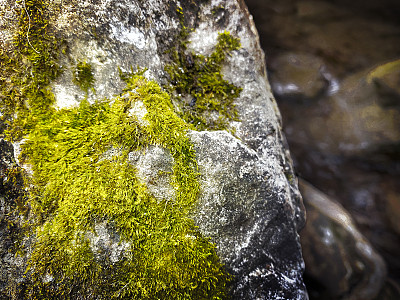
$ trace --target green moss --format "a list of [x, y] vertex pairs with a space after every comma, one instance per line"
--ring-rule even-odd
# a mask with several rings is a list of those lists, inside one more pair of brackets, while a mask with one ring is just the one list
[[[221, 69], [226, 57], [232, 51], [240, 48], [240, 43], [239, 39], [232, 37], [229, 32], [219, 33], [217, 43], [213, 52], [208, 57], [191, 52], [187, 54], [187, 42], [184, 38], [180, 45], [172, 52], [173, 62], [165, 68], [170, 78], [170, 84], [169, 89], [170, 93], [175, 95], [175, 102], [179, 103], [179, 113], [182, 118], [198, 130], [215, 130], [228, 129], [230, 120], [238, 121], [238, 114], [235, 106], [234, 101], [239, 95], [242, 89], [224, 80], [221, 71]], [[183, 26], [181, 37], [188, 38], [187, 29]]]
[[0, 55], [0, 107], [2, 121], [7, 123], [7, 135], [10, 140], [18, 140], [32, 128], [39, 118], [51, 114], [53, 110], [50, 106], [54, 103], [54, 98], [49, 88], [49, 84], [59, 73], [59, 68], [57, 63], [58, 49], [57, 39], [50, 33], [47, 18], [47, 1], [43, 0], [25, 0], [19, 7], [18, 13], [19, 17], [18, 27], [14, 39], [15, 51], [11, 52], [2, 49]]
[[80, 87], [80, 89], [86, 93], [86, 95], [87, 95], [90, 88], [93, 92], [94, 90], [93, 85], [94, 87], [94, 82], [95, 82], [93, 74], [92, 66], [86, 62], [78, 62], [73, 74], [73, 80], [76, 85]]
[[[34, 188], [31, 198], [31, 206], [37, 218], [37, 238], [30, 262], [30, 267], [35, 285], [30, 291], [32, 297], [48, 296], [61, 297], [73, 286], [78, 288], [84, 297], [94, 294], [104, 297], [138, 299], [221, 299], [224, 295], [225, 287], [228, 277], [219, 261], [212, 243], [200, 234], [188, 216], [196, 199], [199, 188], [194, 150], [186, 134], [187, 124], [174, 113], [169, 96], [154, 82], [148, 81], [141, 75], [132, 75], [123, 94], [115, 99], [90, 105], [84, 100], [78, 108], [58, 111], [51, 118], [40, 124], [32, 131], [23, 147], [23, 151], [34, 171]], [[169, 150], [174, 160], [172, 183], [175, 189], [175, 199], [159, 201], [149, 194], [144, 184], [138, 180], [134, 167], [127, 162], [129, 152], [145, 148], [150, 145], [159, 145]], [[94, 224], [107, 221], [129, 246], [120, 261], [107, 265], [114, 269], [111, 273], [91, 249], [87, 232], [93, 232]], [[142, 101], [148, 112], [145, 118], [150, 125], [140, 125], [136, 117], [129, 115], [129, 110], [136, 101]], [[110, 148], [119, 149], [119, 154], [110, 158], [102, 156]], [[43, 282], [44, 276], [50, 276], [54, 279], [48, 283]]]

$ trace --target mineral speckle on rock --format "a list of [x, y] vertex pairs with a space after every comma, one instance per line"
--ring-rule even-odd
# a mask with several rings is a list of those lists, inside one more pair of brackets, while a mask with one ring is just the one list
[[[302, 299], [306, 298], [306, 291], [297, 288], [302, 281], [301, 271], [304, 266], [302, 262], [298, 260], [298, 254], [300, 250], [295, 226], [289, 224], [294, 218], [293, 203], [289, 203], [288, 199], [281, 195], [290, 194], [290, 190], [283, 190], [285, 177], [272, 180], [276, 174], [270, 167], [269, 163], [258, 156], [257, 152], [247, 147], [244, 143], [225, 132], [191, 132], [190, 136], [194, 142], [200, 170], [202, 191], [194, 218], [200, 229], [215, 242], [223, 260], [227, 267], [235, 276], [235, 282], [233, 290], [234, 299], [276, 299], [281, 296], [285, 299]], [[281, 254], [284, 259], [277, 259]], [[291, 265], [289, 269], [283, 266]]]

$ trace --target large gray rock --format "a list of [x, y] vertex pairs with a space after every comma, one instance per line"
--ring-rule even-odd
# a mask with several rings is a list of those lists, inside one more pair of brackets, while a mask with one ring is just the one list
[[[240, 38], [241, 48], [232, 52], [222, 68], [224, 79], [244, 89], [235, 101], [240, 121], [231, 121], [229, 125], [235, 129], [235, 134], [224, 131], [189, 131], [188, 135], [194, 146], [200, 174], [200, 193], [192, 217], [202, 234], [215, 243], [218, 255], [234, 278], [230, 288], [232, 299], [308, 299], [302, 279], [304, 267], [299, 240], [298, 232], [304, 225], [305, 215], [289, 155], [281, 129], [279, 112], [267, 81], [263, 54], [253, 22], [243, 1], [219, 1], [213, 0], [196, 5], [183, 1], [184, 25], [193, 29], [188, 36], [188, 51], [203, 55], [209, 55], [215, 46], [219, 32], [229, 31], [232, 36]], [[76, 106], [86, 94], [73, 83], [75, 65], [83, 60], [92, 66], [95, 80], [93, 90], [88, 92], [88, 101], [119, 94], [125, 85], [118, 75], [118, 67], [127, 72], [132, 65], [147, 68], [145, 76], [163, 85], [169, 81], [164, 68], [170, 61], [170, 55], [166, 51], [177, 44], [182, 25], [176, 10], [180, 3], [168, 1], [81, 1], [73, 0], [66, 3], [54, 1], [50, 5], [50, 23], [57, 36], [64, 41], [60, 62], [64, 71], [51, 85], [58, 108]], [[131, 153], [128, 160], [137, 167], [139, 179], [145, 183], [155, 198], [174, 197], [167, 174], [173, 161], [167, 149], [160, 147], [150, 147], [145, 152]], [[90, 234], [86, 235], [95, 254], [101, 248], [102, 255], [108, 255], [109, 263], [117, 262], [126, 245], [118, 242], [119, 236], [114, 234], [107, 224], [98, 223]], [[6, 295], [5, 285], [23, 279], [2, 268], [2, 295]], [[14, 6], [0, 6], [9, 15]], [[147, 114], [139, 106], [135, 112], [138, 116]], [[9, 262], [9, 266], [19, 269], [17, 260]], [[5, 40], [2, 44], [8, 47], [13, 46]], [[42, 279], [51, 281], [51, 277]]]
[[[301, 273], [302, 263], [298, 261], [298, 256], [301, 250], [298, 244], [298, 240], [295, 228], [290, 225], [294, 210], [293, 202], [284, 197], [285, 193], [290, 193], [286, 178], [282, 175], [277, 175], [270, 161], [266, 161], [255, 151], [226, 132], [192, 132], [191, 137], [194, 142], [200, 169], [202, 191], [194, 218], [201, 231], [216, 243], [220, 254], [230, 271], [235, 277], [235, 282], [233, 290], [234, 299], [276, 299], [280, 297], [284, 299], [301, 299], [306, 297], [305, 291], [300, 288], [302, 280]], [[273, 176], [277, 180], [270, 180]]]

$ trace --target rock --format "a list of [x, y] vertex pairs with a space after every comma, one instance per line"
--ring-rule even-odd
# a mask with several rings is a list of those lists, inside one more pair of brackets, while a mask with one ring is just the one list
[[307, 103], [303, 101], [293, 101], [294, 97], [305, 98], [294, 93], [281, 98], [281, 109], [285, 117], [285, 130], [294, 155], [297, 169], [302, 176], [330, 195], [335, 195], [351, 214], [367, 238], [388, 261], [389, 271], [398, 274], [399, 261], [394, 253], [399, 246], [398, 225], [396, 221], [398, 217], [397, 201], [399, 170], [398, 148], [400, 137], [398, 94], [394, 88], [398, 73], [398, 62], [394, 61], [350, 75], [341, 81], [337, 81], [337, 91], [330, 95], [326, 95]]
[[[323, 1], [269, 1], [247, 0], [248, 5], [260, 34], [261, 43], [267, 54], [267, 65], [275, 67], [277, 75], [280, 70], [293, 71], [294, 76], [280, 77], [270, 74], [270, 86], [299, 86], [298, 71], [290, 62], [275, 58], [288, 57], [287, 53], [300, 59], [307, 55], [298, 65], [302, 67], [309, 63], [310, 69], [304, 68], [308, 78], [313, 77], [315, 85], [301, 85], [311, 90], [282, 94], [277, 97], [285, 131], [298, 174], [331, 198], [337, 199], [351, 215], [358, 229], [386, 261], [389, 277], [397, 286], [400, 282], [400, 260], [397, 253], [400, 246], [398, 203], [400, 172], [399, 145], [399, 66], [400, 48], [393, 46], [400, 44], [398, 30], [398, 14], [400, 6], [398, 1], [388, 0], [379, 2], [358, 0], [350, 2], [341, 0]], [[320, 79], [317, 65], [327, 66], [329, 89], [312, 100], [305, 96], [317, 89]], [[335, 299], [339, 288], [332, 290], [332, 296], [322, 290], [314, 290], [315, 286], [307, 285], [311, 299]], [[377, 299], [396, 299], [400, 296], [389, 296], [397, 289], [386, 283]], [[331, 257], [329, 251], [326, 257], [320, 260], [329, 262]], [[332, 282], [334, 286], [338, 287], [340, 283]]]
[[[334, 71], [335, 76], [342, 76], [355, 71], [365, 69], [385, 61], [394, 59], [399, 57], [400, 51], [398, 47], [394, 46], [400, 43], [399, 35], [398, 18], [399, 4], [394, 0], [387, 0], [378, 4], [373, 1], [354, 1], [350, 4], [342, 0], [334, 1], [312, 1], [308, 0], [296, 1], [285, 0], [277, 2], [270, 0], [263, 1], [249, 0], [246, 1], [253, 16], [260, 34], [263, 49], [268, 49], [267, 56], [275, 56], [287, 52], [306, 53], [320, 57], [328, 67]], [[267, 60], [268, 65], [271, 60]], [[386, 14], [391, 17], [383, 16]]]
[[[384, 145], [395, 144], [400, 140], [400, 125], [398, 122], [399, 110], [393, 107], [383, 104], [385, 100], [381, 95], [376, 85], [368, 79], [369, 75], [365, 71], [350, 76], [343, 81], [337, 94], [333, 95], [330, 103], [332, 110], [329, 120], [339, 119], [337, 124], [342, 124], [347, 128], [352, 128], [352, 130], [347, 130], [340, 139], [339, 149], [346, 153], [352, 153], [366, 149], [370, 150], [378, 148]], [[332, 126], [333, 122], [328, 125]]]
[[[280, 95], [282, 110], [285, 114], [286, 128], [289, 140], [308, 147], [311, 145], [315, 149], [330, 155], [368, 157], [370, 153], [384, 147], [395, 147], [400, 139], [400, 129], [399, 116], [400, 112], [397, 106], [399, 96], [393, 91], [384, 93], [384, 83], [378, 84], [378, 79], [370, 80], [371, 69], [368, 69], [347, 77], [343, 80], [339, 81], [328, 75], [332, 79], [329, 84], [330, 88], [319, 94], [319, 97], [310, 104], [303, 105], [301, 100], [293, 104], [293, 99], [307, 99], [312, 89], [304, 90], [300, 94], [300, 89], [291, 91]], [[298, 86], [298, 81], [292, 79], [291, 83], [284, 81], [272, 82], [272, 86], [284, 85], [289, 86]], [[291, 110], [292, 105], [296, 105], [296, 111]], [[278, 79], [272, 75], [271, 80]]]
[[400, 98], [400, 90], [399, 86], [400, 82], [400, 60], [396, 60], [391, 62], [382, 64], [370, 71], [367, 77], [367, 81], [370, 83], [375, 83], [377, 91], [380, 97], [380, 104], [386, 107], [394, 107], [398, 109], [400, 108], [399, 100]]
[[400, 288], [398, 284], [395, 281], [388, 279], [386, 282], [384, 287], [381, 292], [377, 297], [376, 299], [389, 300], [398, 298], [400, 294]]
[[285, 53], [271, 59], [269, 71], [270, 71], [271, 85], [275, 96], [284, 99], [290, 99], [299, 98], [296, 100], [311, 100], [326, 93], [329, 86], [329, 77], [325, 78], [327, 73], [324, 70], [326, 67], [321, 59], [312, 55], [296, 53]]
[[26, 266], [26, 257], [15, 257], [13, 253], [16, 251], [15, 245], [21, 241], [17, 240], [23, 231], [20, 220], [21, 218], [15, 211], [17, 203], [20, 203], [23, 196], [22, 187], [22, 181], [14, 158], [14, 154], [12, 144], [0, 138], [0, 242], [0, 263], [1, 267], [0, 274], [0, 298], [5, 299], [11, 299], [13, 295], [19, 295], [20, 300], [24, 297], [18, 287], [23, 277]]
[[393, 229], [396, 233], [400, 235], [400, 222], [398, 217], [400, 214], [400, 197], [398, 191], [398, 187], [394, 186], [392, 182], [388, 183], [387, 181], [385, 184], [384, 182], [384, 187], [387, 192], [386, 197], [387, 201], [386, 204], [386, 213]]
[[[225, 132], [191, 132], [191, 138], [194, 142], [200, 169], [202, 191], [194, 218], [201, 231], [215, 241], [231, 272], [235, 274], [234, 299], [275, 299], [279, 297], [286, 299], [294, 299], [298, 297], [306, 297], [304, 293], [296, 287], [301, 283], [301, 276], [297, 275], [302, 267], [298, 263], [298, 248], [295, 230], [282, 227], [289, 212], [293, 212], [294, 207], [290, 202], [279, 196], [272, 201], [271, 192], [277, 188], [270, 185], [281, 181], [280, 190], [276, 195], [283, 195], [287, 178], [282, 174], [274, 183], [270, 180], [278, 167], [274, 161], [260, 155], [255, 151]], [[284, 262], [275, 258], [281, 255], [285, 257]], [[283, 265], [291, 265], [289, 269], [285, 271]]]
[[299, 182], [300, 189], [304, 199], [307, 210], [308, 222], [301, 234], [302, 238], [303, 255], [307, 266], [306, 274], [325, 288], [325, 293], [318, 297], [333, 297], [337, 299], [375, 299], [383, 287], [386, 275], [386, 266], [381, 256], [376, 252], [368, 241], [360, 232], [348, 212], [339, 204], [303, 180]]
[[[37, 82], [39, 75], [34, 63], [28, 65], [34, 75], [29, 80], [42, 87], [42, 98], [52, 92], [56, 109], [47, 107], [53, 116], [38, 124], [21, 146], [24, 155], [21, 159], [31, 164], [35, 189], [26, 188], [39, 197], [29, 200], [33, 230], [32, 243], [21, 244], [25, 251], [23, 267], [31, 266], [25, 277], [2, 270], [3, 291], [15, 281], [14, 297], [58, 298], [66, 289], [75, 299], [132, 298], [210, 298], [224, 296], [225, 272], [234, 276], [228, 285], [228, 295], [233, 299], [308, 299], [302, 276], [304, 268], [298, 234], [305, 221], [304, 209], [281, 128], [279, 112], [267, 81], [263, 54], [255, 27], [243, 1], [210, 1], [199, 4], [184, 2], [181, 7], [173, 1], [73, 1], [65, 2], [53, 1], [45, 10], [49, 31], [42, 32], [43, 41], [53, 41], [51, 33], [61, 42], [58, 56], [35, 39], [36, 28], [25, 16], [24, 23], [29, 32], [21, 37], [28, 50], [25, 60], [33, 61], [47, 50], [58, 61], [46, 60], [39, 74], [51, 74], [50, 80]], [[214, 67], [219, 63], [214, 55], [224, 55], [221, 71], [231, 94], [235, 96], [232, 114], [215, 110], [210, 112], [205, 123], [223, 119], [227, 123], [226, 130], [212, 131], [199, 131], [178, 117], [182, 107], [190, 111], [202, 102], [200, 79], [194, 78], [198, 89], [187, 107], [178, 105], [179, 96], [188, 98], [184, 90], [171, 91], [171, 75], [165, 69], [182, 48], [185, 60], [180, 60], [187, 73]], [[21, 95], [27, 97], [32, 114], [45, 115], [30, 97], [21, 90]], [[29, 12], [42, 18], [43, 11], [27, 2]], [[147, 68], [139, 73], [127, 75], [130, 67]], [[14, 6], [0, 6], [6, 15], [12, 13]], [[241, 47], [229, 46], [236, 38], [240, 39]], [[218, 41], [226, 42], [229, 48], [218, 48]], [[17, 265], [17, 258], [10, 258], [10, 265]], [[63, 72], [53, 73], [57, 63]], [[6, 112], [2, 115], [10, 120], [14, 115]], [[195, 203], [185, 203], [186, 197], [195, 199]], [[112, 101], [95, 102], [106, 97]], [[19, 3], [19, 13], [26, 11]], [[177, 53], [167, 51], [176, 46]], [[155, 250], [147, 254], [146, 247]], [[209, 96], [219, 93], [216, 88]], [[194, 173], [198, 169], [198, 183]], [[171, 93], [162, 92], [160, 86]], [[156, 102], [163, 107], [152, 106]]]

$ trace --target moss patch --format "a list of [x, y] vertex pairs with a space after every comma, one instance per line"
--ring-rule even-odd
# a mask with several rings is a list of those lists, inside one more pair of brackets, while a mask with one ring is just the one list
[[8, 138], [11, 140], [19, 139], [31, 129], [39, 119], [53, 112], [51, 106], [55, 101], [48, 84], [59, 75], [59, 68], [57, 63], [58, 51], [58, 45], [56, 39], [49, 30], [47, 5], [47, 1], [43, 0], [26, 0], [20, 5], [18, 13], [19, 19], [18, 28], [14, 40], [16, 51], [12, 52], [8, 52], [2, 48], [0, 55], [0, 109], [2, 113], [1, 119], [8, 124]]
[[[79, 293], [85, 297], [93, 294], [104, 297], [139, 299], [218, 299], [223, 298], [228, 277], [219, 261], [212, 242], [201, 236], [188, 215], [196, 199], [199, 188], [194, 150], [186, 135], [187, 124], [174, 113], [169, 96], [154, 82], [148, 81], [141, 75], [132, 75], [123, 94], [115, 99], [90, 105], [84, 100], [79, 108], [57, 111], [51, 118], [39, 124], [30, 134], [23, 148], [35, 174], [31, 199], [31, 205], [37, 219], [37, 239], [30, 261], [30, 269], [35, 282], [29, 296], [44, 297], [62, 297], [73, 286], [79, 289]], [[149, 145], [159, 145], [169, 150], [174, 160], [172, 180], [176, 195], [174, 201], [158, 201], [148, 193], [146, 187], [138, 180], [134, 167], [127, 162], [128, 153], [134, 150], [144, 149]], [[91, 247], [87, 232], [93, 232], [95, 224], [106, 221], [119, 235], [121, 240], [129, 244], [118, 262], [105, 264], [97, 258]], [[140, 125], [136, 117], [129, 114], [129, 110], [136, 101], [142, 101], [148, 112], [145, 118], [150, 125]], [[119, 149], [119, 154], [109, 158], [102, 157], [109, 148]], [[46, 283], [45, 278], [53, 279]]]
[[213, 52], [208, 56], [196, 54], [194, 52], [188, 53], [186, 39], [188, 35], [187, 30], [183, 25], [183, 21], [180, 21], [183, 27], [181, 35], [182, 41], [178, 47], [172, 51], [173, 59], [173, 63], [169, 65], [165, 68], [170, 78], [170, 82], [169, 91], [175, 95], [175, 102], [179, 103], [179, 113], [182, 118], [198, 130], [221, 130], [229, 128], [229, 121], [233, 120], [238, 122], [238, 113], [234, 104], [234, 100], [238, 97], [242, 89], [224, 80], [221, 71], [221, 69], [227, 55], [230, 55], [231, 51], [241, 48], [239, 39], [235, 38], [228, 32], [219, 33], [217, 43]]
[[78, 62], [78, 63], [73, 73], [73, 81], [80, 89], [86, 93], [86, 96], [88, 93], [90, 88], [93, 92], [94, 90], [93, 86], [95, 81], [93, 73], [92, 66], [86, 62]]

